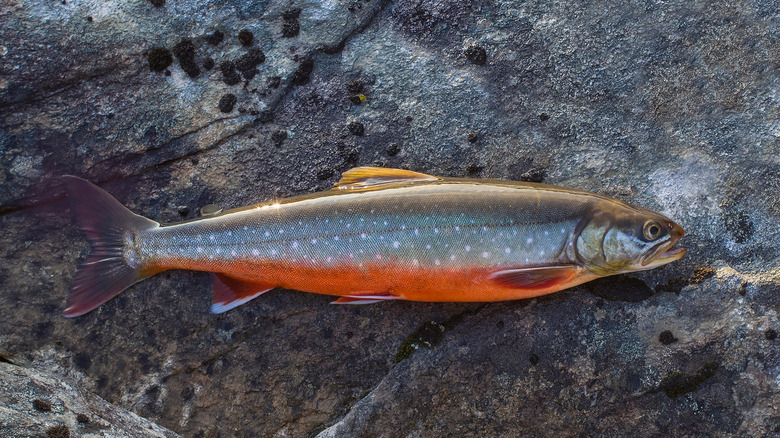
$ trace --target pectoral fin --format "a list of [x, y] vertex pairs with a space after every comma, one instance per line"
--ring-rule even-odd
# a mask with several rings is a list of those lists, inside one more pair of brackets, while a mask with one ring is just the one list
[[383, 301], [400, 299], [402, 298], [388, 293], [379, 293], [381, 294], [359, 295], [344, 295], [337, 300], [330, 303], [332, 304], [370, 304]]
[[568, 283], [574, 278], [581, 269], [574, 265], [562, 265], [560, 266], [552, 266], [503, 270], [495, 272], [489, 275], [488, 279], [506, 287], [522, 289], [543, 289]]
[[211, 309], [211, 313], [221, 313], [234, 308], [249, 301], [275, 287], [274, 286], [260, 283], [249, 282], [242, 280], [233, 278], [223, 274], [212, 274], [212, 282], [213, 302]]
[[366, 167], [357, 167], [344, 172], [335, 187], [340, 190], [369, 190], [388, 187], [388, 186], [404, 184], [414, 182], [441, 180], [438, 177], [417, 172], [407, 170], [388, 168]]

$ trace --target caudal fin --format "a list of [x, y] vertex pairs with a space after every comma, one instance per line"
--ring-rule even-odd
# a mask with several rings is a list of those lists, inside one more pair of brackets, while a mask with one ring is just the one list
[[72, 176], [64, 176], [64, 184], [69, 196], [72, 210], [75, 212], [80, 228], [91, 245], [92, 251], [88, 258], [79, 267], [74, 277], [64, 316], [73, 317], [87, 313], [119, 294], [133, 284], [153, 274], [143, 272], [137, 262], [126, 260], [125, 242], [138, 232], [159, 227], [159, 223], [134, 214], [106, 192], [88, 181]]

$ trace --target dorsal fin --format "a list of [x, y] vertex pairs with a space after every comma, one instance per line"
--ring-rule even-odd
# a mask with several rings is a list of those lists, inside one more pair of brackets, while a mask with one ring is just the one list
[[340, 190], [369, 190], [379, 188], [384, 188], [388, 186], [423, 181], [435, 181], [441, 179], [434, 176], [412, 171], [400, 169], [372, 167], [357, 167], [344, 172], [335, 187]]

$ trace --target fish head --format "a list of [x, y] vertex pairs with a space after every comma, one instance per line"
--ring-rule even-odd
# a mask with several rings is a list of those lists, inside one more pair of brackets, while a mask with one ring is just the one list
[[602, 276], [652, 269], [679, 259], [686, 254], [685, 248], [674, 248], [675, 243], [685, 234], [683, 228], [670, 219], [653, 211], [617, 202], [606, 202], [596, 208], [582, 221], [576, 230], [572, 244], [577, 261], [587, 267], [596, 274]]

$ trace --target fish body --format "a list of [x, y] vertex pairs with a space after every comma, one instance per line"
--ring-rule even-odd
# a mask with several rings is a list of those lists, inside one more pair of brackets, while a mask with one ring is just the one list
[[651, 268], [681, 258], [685, 250], [670, 248], [683, 234], [682, 228], [663, 215], [599, 195], [562, 187], [509, 181], [442, 178], [398, 169], [357, 168], [345, 173], [335, 189], [234, 210], [198, 220], [167, 226], [133, 214], [99, 188], [74, 177], [67, 177], [68, 190], [82, 227], [93, 247], [92, 255], [77, 272], [65, 316], [75, 316], [88, 312], [143, 278], [168, 269], [183, 269], [214, 272], [212, 312], [221, 313], [276, 287], [340, 296], [336, 303], [365, 303], [393, 299], [421, 301], [495, 301], [527, 298], [554, 292], [606, 275]]

